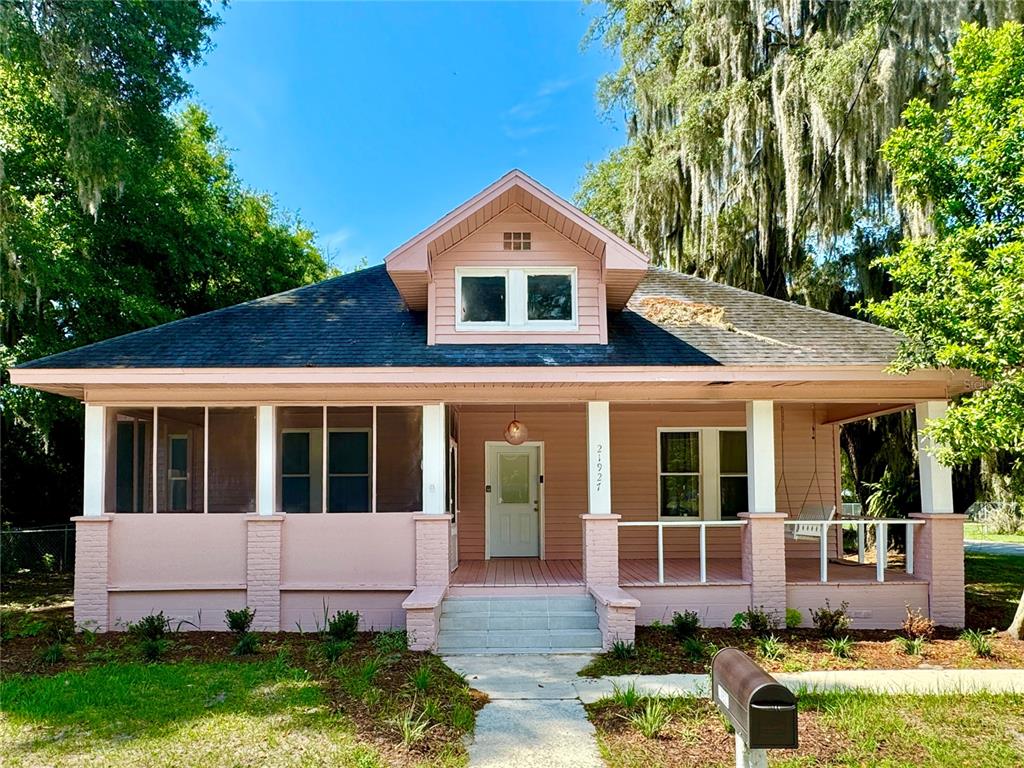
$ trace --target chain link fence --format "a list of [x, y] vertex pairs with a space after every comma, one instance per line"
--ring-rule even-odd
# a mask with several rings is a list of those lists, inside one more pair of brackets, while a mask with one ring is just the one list
[[20, 529], [5, 527], [0, 530], [0, 571], [6, 575], [26, 570], [34, 572], [67, 573], [74, 572], [75, 528], [70, 523], [32, 528]]

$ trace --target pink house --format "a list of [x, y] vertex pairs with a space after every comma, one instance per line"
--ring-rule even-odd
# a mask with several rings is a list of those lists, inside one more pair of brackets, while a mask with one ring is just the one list
[[[950, 471], [920, 444], [922, 509], [904, 520], [841, 519], [839, 425], [896, 410], [916, 409], [918, 426], [943, 413], [948, 399], [972, 385], [960, 371], [885, 372], [899, 341], [886, 329], [650, 266], [643, 254], [519, 171], [514, 170], [392, 252], [382, 266], [26, 363], [10, 372], [14, 383], [77, 398], [85, 403], [84, 511], [76, 521], [75, 620], [109, 630], [158, 609], [208, 629], [223, 629], [223, 610], [250, 605], [262, 630], [311, 629], [327, 610], [356, 609], [365, 628], [407, 627], [413, 647], [447, 650], [589, 649], [632, 637], [635, 625], [670, 619], [674, 611], [696, 610], [707, 625], [723, 625], [749, 605], [775, 612], [848, 602], [855, 627], [895, 627], [910, 604], [944, 625], [964, 624], [962, 517], [953, 513]], [[906, 558], [896, 567], [885, 556], [890, 535], [906, 541]]]

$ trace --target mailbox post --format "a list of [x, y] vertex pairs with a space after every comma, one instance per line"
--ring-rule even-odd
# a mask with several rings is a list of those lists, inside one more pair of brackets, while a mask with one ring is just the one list
[[712, 663], [711, 687], [713, 700], [735, 729], [736, 737], [736, 768], [767, 768], [767, 749], [794, 748], [798, 746], [796, 699], [792, 692], [769, 675], [748, 656], [736, 648], [725, 648], [716, 653]]

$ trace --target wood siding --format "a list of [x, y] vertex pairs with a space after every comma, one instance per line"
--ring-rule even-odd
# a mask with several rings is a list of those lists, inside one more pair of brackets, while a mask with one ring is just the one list
[[[579, 560], [581, 556], [582, 528], [579, 516], [587, 511], [586, 418], [583, 406], [568, 405], [557, 408], [538, 406], [517, 409], [517, 418], [528, 427], [530, 441], [544, 441], [544, 526], [543, 531], [545, 559], [564, 559]], [[512, 417], [512, 407], [508, 406], [495, 411], [463, 410], [459, 417], [459, 459], [460, 463], [458, 536], [459, 560], [482, 560], [485, 555], [485, 491], [485, 441], [502, 441], [505, 427]]]
[[[708, 404], [611, 405], [612, 509], [626, 520], [657, 520], [658, 509], [657, 431], [659, 427], [743, 427], [746, 421], [743, 402]], [[581, 531], [579, 515], [586, 512], [586, 413], [580, 405], [519, 407], [517, 417], [529, 427], [529, 440], [545, 442], [545, 559], [580, 559]], [[805, 404], [775, 405], [777, 511], [796, 516], [804, 506], [835, 504], [838, 495], [836, 427], [819, 425], [812, 431], [813, 419], [821, 420], [824, 411]], [[460, 410], [460, 508], [458, 531], [460, 561], [484, 558], [484, 442], [499, 441], [511, 414], [511, 406], [493, 411], [477, 408]], [[620, 534], [620, 559], [640, 559], [656, 557], [656, 531], [652, 529], [623, 529]], [[740, 529], [708, 529], [708, 557], [740, 558]], [[665, 530], [665, 557], [696, 558], [699, 552], [697, 530]], [[787, 542], [787, 557], [818, 557], [816, 542]]]
[[[601, 343], [606, 334], [606, 317], [601, 313], [604, 289], [601, 281], [601, 260], [522, 208], [513, 206], [435, 257], [432, 262], [435, 303], [430, 313], [433, 319], [433, 339], [435, 343]], [[542, 266], [577, 267], [578, 330], [554, 332], [472, 332], [456, 331], [456, 296], [455, 271], [457, 267], [501, 267]], [[530, 231], [532, 238], [531, 251], [505, 251], [503, 245], [503, 234], [507, 231]]]

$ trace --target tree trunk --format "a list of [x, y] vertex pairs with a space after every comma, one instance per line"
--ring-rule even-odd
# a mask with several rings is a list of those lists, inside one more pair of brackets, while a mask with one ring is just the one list
[[1013, 638], [1017, 640], [1024, 640], [1024, 592], [1022, 592], [1021, 598], [1019, 603], [1013, 620], [1007, 632]]

